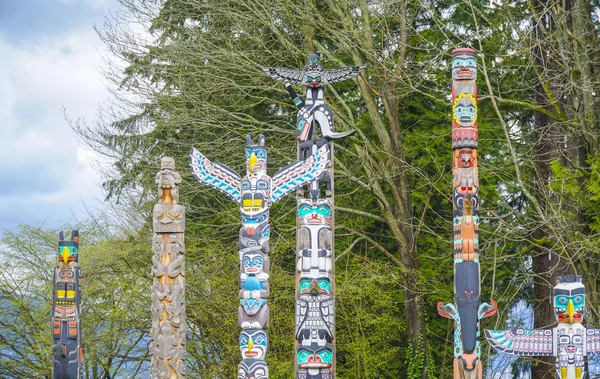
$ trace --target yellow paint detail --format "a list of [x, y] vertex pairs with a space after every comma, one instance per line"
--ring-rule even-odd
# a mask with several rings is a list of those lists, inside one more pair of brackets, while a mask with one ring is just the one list
[[64, 298], [66, 293], [66, 291], [64, 290], [57, 290], [57, 297], [60, 298]]
[[263, 201], [262, 199], [255, 199], [253, 203], [254, 206], [258, 207], [262, 207]]
[[561, 368], [560, 371], [561, 379], [567, 379], [567, 368]]
[[254, 344], [252, 338], [250, 338], [248, 344], [248, 351], [252, 351], [252, 349], [254, 346]]
[[567, 307], [566, 312], [569, 316], [569, 323], [573, 324], [573, 316], [575, 311], [574, 306], [571, 299], [570, 299]]
[[250, 199], [244, 199], [243, 202], [243, 207], [248, 207], [252, 206], [252, 200]]
[[70, 257], [70, 253], [68, 248], [64, 246], [61, 252], [61, 256], [65, 265], [66, 264], [68, 263], [68, 258]]
[[256, 155], [254, 152], [250, 155], [249, 160], [249, 169], [252, 174], [253, 172], [254, 166], [257, 162], [258, 160]]
[[74, 290], [72, 291], [66, 291], [66, 294], [68, 298], [74, 298], [75, 296], [75, 292]]
[[575, 373], [576, 379], [581, 379], [582, 377], [582, 368], [578, 368], [580, 367], [576, 368], [575, 369]]

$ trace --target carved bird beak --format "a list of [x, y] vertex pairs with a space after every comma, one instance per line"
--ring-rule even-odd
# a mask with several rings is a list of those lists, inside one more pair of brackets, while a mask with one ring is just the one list
[[573, 324], [573, 316], [575, 312], [574, 306], [572, 300], [569, 300], [568, 306], [567, 307], [566, 312], [569, 316], [569, 323]]
[[62, 251], [61, 252], [61, 257], [65, 266], [68, 262], [68, 258], [70, 257], [70, 255], [69, 251], [67, 247], [63, 247]]
[[254, 152], [250, 155], [249, 160], [249, 169], [251, 173], [253, 173], [254, 167], [258, 160], [256, 155]]

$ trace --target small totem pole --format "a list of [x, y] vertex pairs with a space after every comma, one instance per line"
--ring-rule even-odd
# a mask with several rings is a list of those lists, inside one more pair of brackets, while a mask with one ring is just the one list
[[65, 240], [63, 231], [59, 232], [58, 253], [58, 266], [54, 269], [53, 296], [53, 354], [52, 375], [54, 379], [76, 379], [81, 378], [82, 362], [80, 311], [81, 299], [81, 276], [78, 264], [78, 230], [72, 230], [71, 239]]
[[242, 360], [238, 367], [238, 379], [268, 379], [268, 369], [264, 360], [267, 352], [268, 338], [266, 330], [269, 324], [269, 308], [266, 300], [269, 295], [269, 242], [270, 238], [269, 215], [270, 206], [292, 191], [321, 177], [325, 172], [330, 160], [329, 146], [325, 145], [318, 149], [305, 160], [297, 162], [279, 170], [271, 177], [267, 175], [267, 154], [264, 136], [260, 135], [256, 145], [247, 135], [246, 158], [246, 174], [243, 178], [223, 164], [213, 163], [197, 150], [192, 148], [190, 160], [193, 175], [203, 184], [215, 188], [240, 205], [242, 226], [239, 233], [240, 285], [240, 306], [238, 310], [238, 323], [242, 330], [240, 337], [240, 349]]
[[[331, 163], [326, 176], [307, 185], [311, 196], [304, 198], [304, 192], [300, 191], [297, 201], [297, 271], [296, 294], [296, 341], [295, 378], [300, 379], [331, 379], [335, 377], [335, 335], [334, 284], [334, 231], [333, 203], [334, 199], [333, 148], [332, 140], [348, 136], [355, 131], [339, 133], [333, 131], [334, 114], [324, 101], [324, 85], [341, 81], [357, 76], [365, 66], [348, 66], [336, 69], [324, 69], [319, 62], [318, 54], [310, 54], [308, 66], [303, 70], [283, 68], [264, 68], [263, 71], [273, 79], [286, 83], [286, 87], [298, 109], [296, 128], [298, 147], [298, 160], [307, 160], [312, 152], [327, 145], [332, 153]], [[306, 85], [306, 97], [304, 102], [300, 99], [290, 83]], [[320, 130], [321, 138], [317, 134], [317, 123]], [[323, 183], [326, 191], [321, 191]]]
[[477, 117], [476, 52], [472, 49], [462, 48], [453, 51], [452, 72], [453, 81], [452, 90], [452, 114], [453, 182], [454, 268], [454, 304], [437, 303], [439, 315], [455, 320], [454, 343], [454, 379], [482, 379], [482, 364], [480, 360], [480, 338], [479, 320], [495, 315], [497, 307], [496, 302], [492, 300], [492, 305], [485, 303], [480, 304], [480, 272], [478, 235], [479, 217], [479, 189], [477, 159], [478, 136]]
[[185, 377], [185, 352], [186, 330], [185, 293], [185, 246], [184, 242], [185, 220], [185, 208], [179, 204], [179, 192], [178, 187], [181, 182], [181, 175], [174, 170], [175, 166], [173, 158], [165, 157], [161, 159], [161, 170], [157, 173], [155, 181], [158, 186], [159, 202], [154, 206], [153, 221], [154, 236], [153, 241], [153, 266], [152, 273], [153, 279], [152, 302], [152, 325], [149, 350], [152, 357], [150, 375], [152, 379], [173, 379]]
[[521, 356], [556, 356], [556, 379], [583, 379], [585, 375], [585, 368], [584, 359], [587, 355], [600, 353], [600, 329], [589, 329], [582, 325], [585, 309], [585, 289], [580, 276], [569, 276], [559, 277], [555, 286], [553, 304], [558, 325], [552, 329], [542, 329], [532, 330], [524, 329], [502, 330], [485, 330], [486, 338], [495, 350], [510, 354]]

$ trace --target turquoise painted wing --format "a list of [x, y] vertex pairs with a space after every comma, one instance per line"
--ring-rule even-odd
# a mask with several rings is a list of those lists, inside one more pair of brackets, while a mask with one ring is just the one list
[[485, 335], [488, 341], [493, 348], [498, 351], [514, 355], [523, 356], [553, 356], [553, 329], [513, 329], [511, 330], [485, 330]]
[[320, 148], [306, 160], [297, 162], [281, 169], [272, 177], [272, 184], [271, 201], [274, 203], [278, 201], [284, 196], [290, 192], [299, 188], [321, 177], [325, 172], [330, 161], [329, 146], [325, 144]]
[[200, 182], [208, 186], [212, 187], [225, 194], [233, 201], [239, 203], [241, 198], [240, 187], [241, 178], [237, 173], [226, 166], [222, 164], [212, 162], [196, 149], [192, 148], [190, 155], [190, 164], [194, 177]]
[[599, 354], [600, 352], [600, 329], [590, 329], [588, 328], [586, 332], [586, 350], [587, 354]]

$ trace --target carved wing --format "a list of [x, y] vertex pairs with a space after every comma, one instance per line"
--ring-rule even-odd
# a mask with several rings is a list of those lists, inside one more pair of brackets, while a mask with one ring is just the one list
[[586, 334], [586, 350], [588, 354], [599, 354], [600, 352], [600, 329], [587, 329]]
[[554, 338], [552, 329], [534, 329], [490, 330], [485, 329], [485, 336], [492, 347], [498, 351], [514, 355], [525, 356], [553, 356]]
[[305, 73], [303, 70], [299, 70], [286, 68], [261, 68], [267, 75], [276, 80], [281, 82], [285, 82], [293, 84], [305, 84]]
[[366, 66], [366, 64], [359, 66], [347, 66], [335, 69], [326, 69], [324, 72], [324, 83], [333, 83], [343, 81], [352, 78], [356, 77]]
[[334, 316], [332, 311], [334, 302], [333, 298], [321, 301], [319, 305], [322, 318], [329, 332], [333, 338], [334, 324]]
[[272, 184], [271, 201], [274, 203], [278, 201], [284, 196], [290, 192], [321, 177], [324, 173], [330, 161], [329, 146], [325, 144], [312, 155], [305, 160], [294, 163], [279, 170], [272, 178]]
[[225, 165], [212, 162], [196, 149], [192, 148], [190, 155], [190, 164], [194, 177], [200, 182], [206, 185], [214, 188], [227, 195], [232, 201], [239, 203], [241, 198], [240, 189], [240, 185], [241, 179], [237, 173], [226, 166]]

